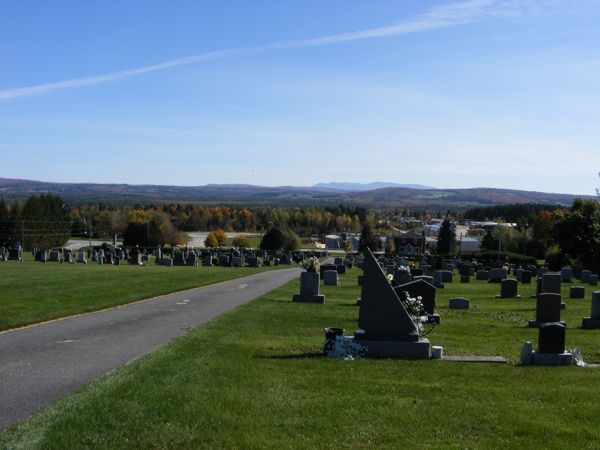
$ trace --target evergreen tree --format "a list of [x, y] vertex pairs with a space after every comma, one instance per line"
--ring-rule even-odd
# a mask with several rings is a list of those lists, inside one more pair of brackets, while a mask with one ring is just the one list
[[271, 227], [263, 237], [260, 244], [260, 249], [265, 250], [274, 251], [283, 249], [286, 244], [286, 237], [284, 233], [280, 229], [276, 227]]
[[372, 251], [376, 251], [378, 248], [378, 244], [373, 234], [371, 226], [367, 221], [363, 226], [359, 243], [359, 252], [365, 252], [368, 248]]
[[447, 255], [453, 253], [454, 249], [456, 245], [456, 235], [455, 226], [447, 217], [442, 223], [438, 236], [437, 252], [440, 254]]

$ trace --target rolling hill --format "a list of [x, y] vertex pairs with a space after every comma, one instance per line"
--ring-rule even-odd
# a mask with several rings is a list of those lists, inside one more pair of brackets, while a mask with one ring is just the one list
[[117, 204], [186, 203], [231, 204], [286, 206], [333, 205], [343, 204], [376, 208], [397, 208], [437, 210], [464, 210], [472, 207], [521, 203], [536, 203], [552, 205], [571, 205], [576, 197], [592, 197], [563, 194], [489, 188], [451, 189], [420, 189], [404, 187], [388, 187], [379, 189], [350, 191], [321, 187], [271, 187], [237, 184], [211, 184], [203, 186], [133, 185], [125, 184], [60, 183], [0, 178], [0, 197], [6, 200], [25, 199], [32, 195], [47, 193], [59, 195], [68, 203], [75, 204], [100, 202]]

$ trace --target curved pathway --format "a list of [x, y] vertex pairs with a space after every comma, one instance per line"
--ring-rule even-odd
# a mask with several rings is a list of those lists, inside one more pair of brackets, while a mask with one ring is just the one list
[[0, 431], [28, 417], [33, 413], [57, 399], [127, 363], [160, 347], [194, 327], [205, 323], [220, 314], [249, 301], [298, 277], [301, 269], [283, 269], [270, 271], [212, 285], [167, 295], [110, 309], [0, 333]]

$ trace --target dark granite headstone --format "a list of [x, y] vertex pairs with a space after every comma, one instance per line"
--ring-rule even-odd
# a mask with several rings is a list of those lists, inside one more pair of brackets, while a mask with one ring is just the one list
[[419, 337], [417, 326], [404, 307], [388, 280], [385, 274], [370, 251], [366, 252], [359, 316], [359, 327], [364, 331], [360, 338], [408, 341], [418, 341]]
[[336, 270], [337, 272], [337, 266], [333, 264], [323, 264], [319, 266], [320, 276], [321, 279], [323, 279], [324, 275], [323, 275], [326, 270]]
[[428, 314], [434, 314], [436, 303], [436, 288], [430, 283], [423, 279], [418, 279], [395, 287], [396, 292], [407, 292], [412, 299], [420, 296], [425, 310]]
[[526, 284], [530, 284], [532, 279], [532, 272], [528, 270], [523, 270], [521, 276], [521, 283]]
[[499, 298], [518, 298], [518, 283], [516, 279], [505, 279], [501, 281], [501, 290], [500, 294], [495, 297]]
[[559, 294], [547, 293], [543, 293], [537, 296], [536, 311], [536, 321], [541, 322], [560, 322], [561, 302], [561, 297]]
[[589, 283], [589, 278], [592, 273], [590, 270], [583, 270], [581, 273], [581, 282], [584, 283]]
[[561, 294], [561, 288], [562, 276], [560, 272], [547, 272], [542, 275], [542, 293], [548, 293]]
[[565, 326], [560, 323], [547, 323], [540, 325], [538, 339], [538, 353], [547, 353], [560, 354], [565, 352]]
[[575, 299], [584, 298], [585, 296], [585, 287], [581, 286], [571, 286], [570, 289], [570, 298]]

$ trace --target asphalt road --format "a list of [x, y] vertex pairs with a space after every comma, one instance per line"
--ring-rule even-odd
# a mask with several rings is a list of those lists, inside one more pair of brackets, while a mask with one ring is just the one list
[[55, 400], [133, 360], [138, 358], [166, 344], [173, 339], [184, 334], [189, 328], [201, 325], [222, 313], [251, 300], [297, 277], [301, 269], [282, 269], [258, 274], [234, 280], [163, 296], [132, 304], [6, 332], [0, 333], [0, 431], [24, 419]]

